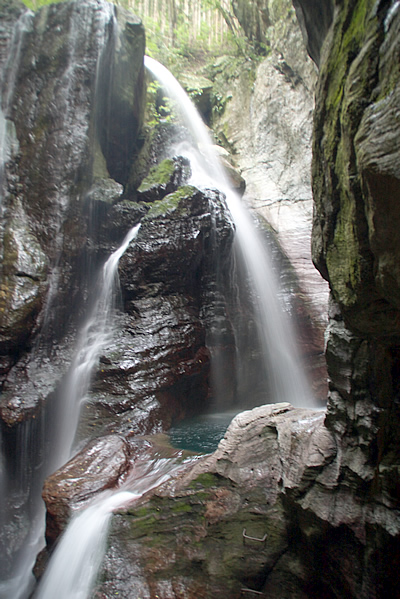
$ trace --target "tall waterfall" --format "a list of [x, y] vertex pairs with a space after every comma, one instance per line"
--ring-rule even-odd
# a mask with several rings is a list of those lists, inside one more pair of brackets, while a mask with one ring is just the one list
[[[88, 390], [90, 379], [100, 354], [114, 333], [113, 322], [115, 292], [118, 279], [117, 271], [119, 260], [139, 231], [140, 225], [136, 225], [128, 232], [121, 245], [104, 264], [97, 289], [97, 296], [90, 315], [79, 335], [76, 354], [63, 386], [63, 391], [59, 399], [55, 423], [56, 430], [46, 456], [44, 472], [36, 471], [36, 480], [19, 480], [22, 489], [33, 485], [35, 492], [32, 500], [31, 513], [24, 517], [31, 519], [26, 523], [30, 528], [23, 551], [14, 567], [12, 578], [0, 582], [0, 599], [25, 597], [29, 584], [30, 574], [38, 551], [43, 543], [42, 538], [44, 530], [44, 511], [40, 496], [43, 477], [61, 465], [70, 455], [78, 422], [81, 405]], [[19, 442], [20, 451], [26, 453], [20, 458], [29, 461], [30, 457], [23, 435]], [[37, 430], [34, 436], [39, 442], [45, 431]], [[27, 441], [32, 438], [28, 431]]]
[[146, 55], [145, 66], [162, 85], [166, 93], [175, 103], [185, 125], [190, 132], [194, 144], [189, 153], [193, 170], [192, 183], [200, 187], [213, 187], [223, 192], [235, 224], [238, 243], [252, 283], [254, 287], [255, 311], [258, 318], [258, 329], [264, 356], [266, 369], [272, 390], [273, 400], [277, 402], [286, 401], [297, 407], [314, 407], [313, 396], [299, 359], [290, 322], [284, 313], [278, 299], [277, 287], [269, 256], [249, 213], [229, 183], [212, 144], [206, 128], [197, 110], [186, 93], [172, 74], [162, 65]]

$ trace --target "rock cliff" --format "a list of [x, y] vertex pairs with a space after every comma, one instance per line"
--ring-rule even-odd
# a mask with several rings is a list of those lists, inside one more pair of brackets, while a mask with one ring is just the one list
[[[118, 333], [102, 352], [78, 430], [79, 453], [47, 479], [44, 489], [49, 550], [73, 513], [104, 490], [120, 486], [137, 464], [163, 452], [152, 434], [207, 405], [210, 398], [210, 356], [227, 356], [226, 373], [235, 360], [234, 302], [228, 303], [222, 291], [230, 270], [234, 229], [222, 195], [213, 191], [204, 192], [187, 185], [188, 164], [174, 155], [150, 171], [164, 156], [165, 129], [161, 126], [147, 137], [142, 127], [144, 31], [137, 19], [101, 1], [54, 5], [32, 15], [17, 3], [7, 10], [0, 50], [4, 74], [2, 84], [2, 291], [0, 296], [2, 375], [2, 441], [1, 481], [15, 503], [1, 514], [5, 562], [13, 564], [12, 548], [26, 546], [33, 490], [42, 483], [44, 449], [60, 431], [53, 426], [54, 406], [73, 352], [72, 339], [88, 307], [94, 274], [133, 224], [142, 223], [136, 240], [121, 259]], [[95, 597], [207, 599], [219, 595], [234, 598], [251, 595], [306, 599], [344, 597], [361, 599], [398, 597], [397, 570], [400, 557], [399, 452], [398, 212], [396, 202], [400, 187], [398, 131], [399, 99], [400, 10], [398, 1], [344, 0], [323, 13], [321, 24], [312, 21], [309, 2], [298, 0], [311, 52], [320, 64], [313, 132], [314, 262], [331, 287], [331, 300], [325, 350], [330, 384], [327, 412], [295, 409], [287, 403], [265, 406], [237, 415], [215, 453], [198, 459], [151, 495], [115, 514]], [[260, 96], [271, 68], [286, 78], [288, 98], [296, 87], [310, 101], [309, 91], [285, 58], [274, 55], [258, 71]], [[126, 95], [119, 60], [132, 69]], [[252, 26], [258, 29], [263, 18], [259, 2]], [[235, 383], [226, 375], [225, 393], [232, 396]], [[32, 454], [26, 471], [20, 466], [28, 451]], [[41, 443], [33, 435], [46, 433]]]
[[[105, 594], [114, 588], [124, 597], [127, 591], [110, 560], [111, 556], [138, 561], [128, 576], [144, 596], [212, 597], [229, 589], [230, 598], [251, 594], [285, 597], [340, 597], [369, 598], [398, 597], [397, 566], [400, 555], [398, 356], [397, 200], [399, 193], [398, 144], [400, 21], [399, 2], [351, 1], [336, 3], [332, 24], [320, 53], [320, 74], [317, 88], [313, 138], [313, 190], [315, 202], [313, 237], [313, 260], [330, 285], [331, 297], [326, 352], [330, 386], [327, 414], [292, 412], [288, 406], [277, 406], [236, 418], [216, 453], [202, 461], [188, 477], [177, 482], [173, 489], [161, 489], [149, 503], [115, 516], [103, 574]], [[326, 29], [324, 23], [314, 22], [308, 32], [310, 40], [318, 28]], [[299, 2], [307, 12], [311, 3]], [[170, 559], [159, 559], [160, 551]]]

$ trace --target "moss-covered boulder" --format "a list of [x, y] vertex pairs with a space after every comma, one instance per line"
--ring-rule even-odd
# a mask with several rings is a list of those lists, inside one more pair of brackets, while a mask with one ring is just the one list
[[[264, 406], [237, 416], [230, 426], [224, 439], [214, 454], [199, 461], [160, 489], [148, 500], [114, 516], [106, 555], [97, 594], [136, 599], [142, 597], [157, 597], [164, 599], [177, 595], [190, 599], [198, 598], [209, 599], [221, 596], [237, 599], [248, 593], [292, 598], [325, 596], [303, 592], [302, 588], [321, 589], [311, 561], [307, 563], [306, 546], [296, 534], [296, 525], [288, 516], [292, 508], [283, 495], [292, 491], [303, 498], [312, 487], [321, 469], [334, 459], [336, 451], [332, 438], [323, 426], [323, 415], [305, 410], [295, 410], [287, 403], [271, 406]], [[304, 555], [296, 558], [293, 550], [303, 546]], [[289, 561], [283, 557], [293, 551]]]
[[184, 185], [188, 180], [191, 174], [191, 170], [189, 160], [183, 157], [174, 157], [172, 158], [166, 158], [157, 165], [152, 167], [147, 175], [140, 184], [136, 193], [137, 201], [153, 202], [161, 199], [167, 195], [177, 190], [179, 186]]

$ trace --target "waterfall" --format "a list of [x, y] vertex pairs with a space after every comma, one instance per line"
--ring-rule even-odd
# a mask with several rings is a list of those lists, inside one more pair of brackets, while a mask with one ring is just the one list
[[186, 154], [191, 161], [193, 173], [191, 182], [200, 188], [208, 187], [217, 188], [225, 194], [227, 203], [235, 225], [238, 244], [253, 287], [253, 298], [256, 302], [255, 311], [258, 318], [258, 329], [263, 351], [266, 369], [272, 390], [273, 402], [286, 401], [297, 407], [315, 407], [314, 398], [301, 364], [295, 343], [295, 338], [290, 321], [286, 317], [278, 299], [277, 286], [269, 257], [251, 217], [241, 200], [230, 185], [212, 144], [206, 128], [197, 110], [186, 93], [172, 74], [162, 65], [146, 55], [145, 65], [149, 72], [160, 82], [166, 93], [175, 104], [182, 119], [192, 138], [192, 146]]
[[2, 206], [4, 195], [4, 170], [6, 164], [17, 148], [18, 143], [13, 122], [10, 119], [10, 111], [14, 97], [15, 86], [16, 78], [20, 62], [22, 46], [25, 34], [31, 29], [33, 13], [30, 11], [25, 11], [20, 17], [15, 24], [9, 47], [7, 60], [2, 70], [2, 74], [0, 84], [0, 208]]
[[70, 455], [79, 418], [80, 408], [85, 399], [86, 394], [88, 390], [93, 369], [97, 364], [102, 349], [106, 348], [113, 335], [113, 315], [115, 307], [115, 290], [118, 279], [117, 269], [119, 261], [133, 239], [137, 236], [141, 224], [135, 226], [127, 233], [121, 245], [108, 259], [102, 269], [98, 286], [98, 295], [89, 318], [80, 333], [75, 357], [65, 383], [60, 404], [60, 411], [56, 420], [60, 423], [59, 438], [60, 454], [57, 461], [62, 464]]
[[[42, 455], [43, 464], [39, 463], [30, 478], [24, 470], [20, 470], [23, 480], [17, 481], [21, 490], [28, 489], [32, 497], [28, 511], [22, 515], [28, 520], [25, 525], [29, 531], [25, 540], [23, 550], [17, 563], [13, 565], [13, 575], [0, 583], [0, 599], [25, 597], [30, 584], [31, 570], [38, 551], [43, 543], [42, 538], [44, 527], [44, 507], [40, 499], [40, 495], [43, 477], [66, 461], [70, 455], [79, 418], [80, 409], [89, 387], [91, 375], [98, 361], [99, 355], [110, 339], [113, 332], [113, 322], [115, 291], [118, 280], [117, 272], [119, 260], [133, 239], [137, 236], [140, 225], [136, 225], [128, 232], [121, 245], [106, 261], [101, 271], [97, 288], [97, 296], [90, 315], [79, 334], [75, 357], [63, 386], [63, 390], [59, 398], [51, 446], [47, 448], [47, 456]], [[46, 416], [42, 413], [36, 421], [35, 435], [31, 433], [30, 422], [23, 423], [18, 430], [19, 434], [16, 443], [19, 449], [21, 461], [29, 461], [36, 451], [29, 452], [32, 443], [43, 443], [45, 421]], [[13, 496], [13, 502], [18, 501], [18, 497]]]
[[122, 489], [115, 492], [108, 491], [99, 496], [88, 506], [74, 516], [60, 539], [44, 575], [34, 595], [35, 599], [87, 599], [95, 581], [105, 551], [108, 528], [113, 511], [132, 503], [150, 490], [166, 481], [180, 467], [173, 459], [160, 459], [144, 464], [135, 470], [133, 478], [125, 483]]

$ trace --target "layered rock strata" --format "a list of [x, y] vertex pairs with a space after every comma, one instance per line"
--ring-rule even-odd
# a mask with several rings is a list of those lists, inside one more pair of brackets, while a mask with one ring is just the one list
[[[143, 117], [143, 74], [144, 30], [136, 18], [108, 4], [88, 1], [84, 3], [64, 3], [60, 6], [47, 6], [36, 14], [25, 12], [14, 25], [14, 38], [10, 43], [12, 63], [5, 70], [6, 79], [3, 83], [3, 106], [7, 98], [5, 123], [15, 137], [14, 152], [4, 164], [1, 241], [2, 263], [2, 284], [0, 302], [0, 353], [2, 357], [2, 372], [11, 382], [3, 385], [2, 418], [11, 425], [25, 417], [29, 410], [34, 411], [50, 390], [38, 390], [38, 364], [31, 374], [32, 346], [48, 346], [61, 341], [69, 329], [75, 327], [88, 284], [88, 270], [85, 266], [86, 241], [89, 231], [84, 209], [88, 192], [94, 181], [111, 176], [123, 183], [122, 168], [129, 173], [140, 123]], [[113, 65], [107, 98], [119, 97], [118, 111], [104, 104], [102, 90], [104, 71], [109, 72], [111, 59]], [[128, 60], [130, 88], [123, 81], [127, 94], [122, 93], [120, 69]], [[46, 373], [46, 355], [39, 351], [44, 384], [46, 379], [55, 378], [51, 371]], [[124, 157], [119, 159], [117, 150], [110, 148], [116, 136]], [[129, 144], [121, 134], [127, 121], [130, 127]], [[22, 368], [10, 370], [21, 359]], [[81, 27], [82, 21], [87, 24], [86, 30]], [[16, 394], [15, 385], [22, 387]]]
[[[129, 572], [143, 595], [212, 597], [229, 589], [230, 598], [257, 591], [265, 596], [294, 597], [398, 597], [397, 566], [400, 554], [400, 517], [398, 487], [398, 374], [397, 252], [398, 138], [399, 39], [400, 13], [398, 3], [351, 1], [336, 4], [333, 23], [321, 52], [321, 67], [314, 128], [313, 187], [315, 202], [313, 253], [315, 263], [329, 282], [332, 296], [327, 334], [327, 360], [330, 383], [327, 415], [293, 413], [287, 406], [272, 408], [262, 425], [261, 413], [235, 421], [217, 452], [200, 466], [202, 474], [176, 486], [172, 492], [162, 491], [141, 509], [116, 516], [104, 572], [106, 592], [116, 587], [123, 597], [126, 591], [111, 563], [110, 555], [136, 556], [136, 567]], [[177, 499], [176, 535], [165, 528], [163, 510], [173, 498]], [[278, 444], [261, 458], [270, 432]], [[169, 548], [170, 560], [158, 560], [158, 547]], [[283, 439], [289, 438], [290, 453], [296, 460], [288, 459]], [[256, 548], [247, 546], [244, 534], [253, 537]], [[282, 418], [288, 428], [288, 436], [276, 423]], [[253, 418], [262, 427], [258, 432], [249, 425]], [[237, 451], [239, 439], [244, 455], [242, 460]], [[139, 561], [142, 554], [147, 556], [146, 563]], [[270, 525], [275, 508], [275, 525]], [[266, 546], [261, 545], [266, 532]]]

